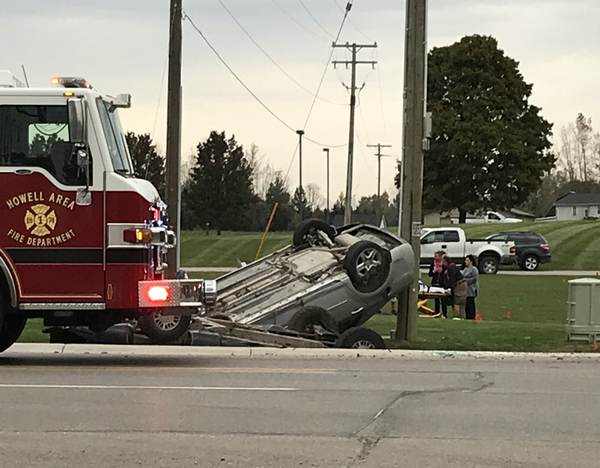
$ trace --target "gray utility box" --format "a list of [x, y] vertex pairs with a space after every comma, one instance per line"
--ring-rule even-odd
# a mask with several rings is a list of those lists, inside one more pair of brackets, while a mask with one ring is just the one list
[[583, 278], [569, 281], [568, 301], [568, 313], [566, 329], [569, 341], [581, 341], [592, 343], [600, 336], [600, 280], [591, 278]]

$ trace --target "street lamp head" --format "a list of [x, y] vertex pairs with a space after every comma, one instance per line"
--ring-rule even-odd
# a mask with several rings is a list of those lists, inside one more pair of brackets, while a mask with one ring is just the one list
[[325, 152], [329, 153], [329, 148], [323, 148], [323, 152]]
[[304, 130], [297, 130], [296, 133], [301, 136], [305, 134]]

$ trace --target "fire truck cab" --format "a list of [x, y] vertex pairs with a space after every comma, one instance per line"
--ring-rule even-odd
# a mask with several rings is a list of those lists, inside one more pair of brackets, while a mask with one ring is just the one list
[[[154, 186], [148, 181], [136, 178], [117, 110], [130, 107], [130, 96], [122, 94], [115, 97], [100, 94], [86, 80], [79, 78], [52, 78], [52, 87], [41, 89], [27, 88], [9, 73], [0, 71], [0, 353], [12, 345], [19, 337], [28, 318], [42, 317], [47, 328], [84, 326], [97, 333], [127, 319], [137, 319], [153, 342], [173, 341], [186, 330], [189, 317], [198, 307], [216, 300], [216, 285], [214, 281], [164, 279], [166, 253], [177, 241], [166, 225], [165, 206]], [[154, 320], [164, 314], [164, 320]]]

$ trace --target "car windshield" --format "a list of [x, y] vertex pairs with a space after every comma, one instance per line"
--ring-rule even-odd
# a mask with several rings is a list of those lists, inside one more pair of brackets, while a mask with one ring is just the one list
[[111, 109], [110, 104], [98, 98], [97, 104], [103, 129], [113, 166], [114, 171], [124, 175], [132, 175], [133, 172], [127, 147], [118, 115], [115, 109]]

